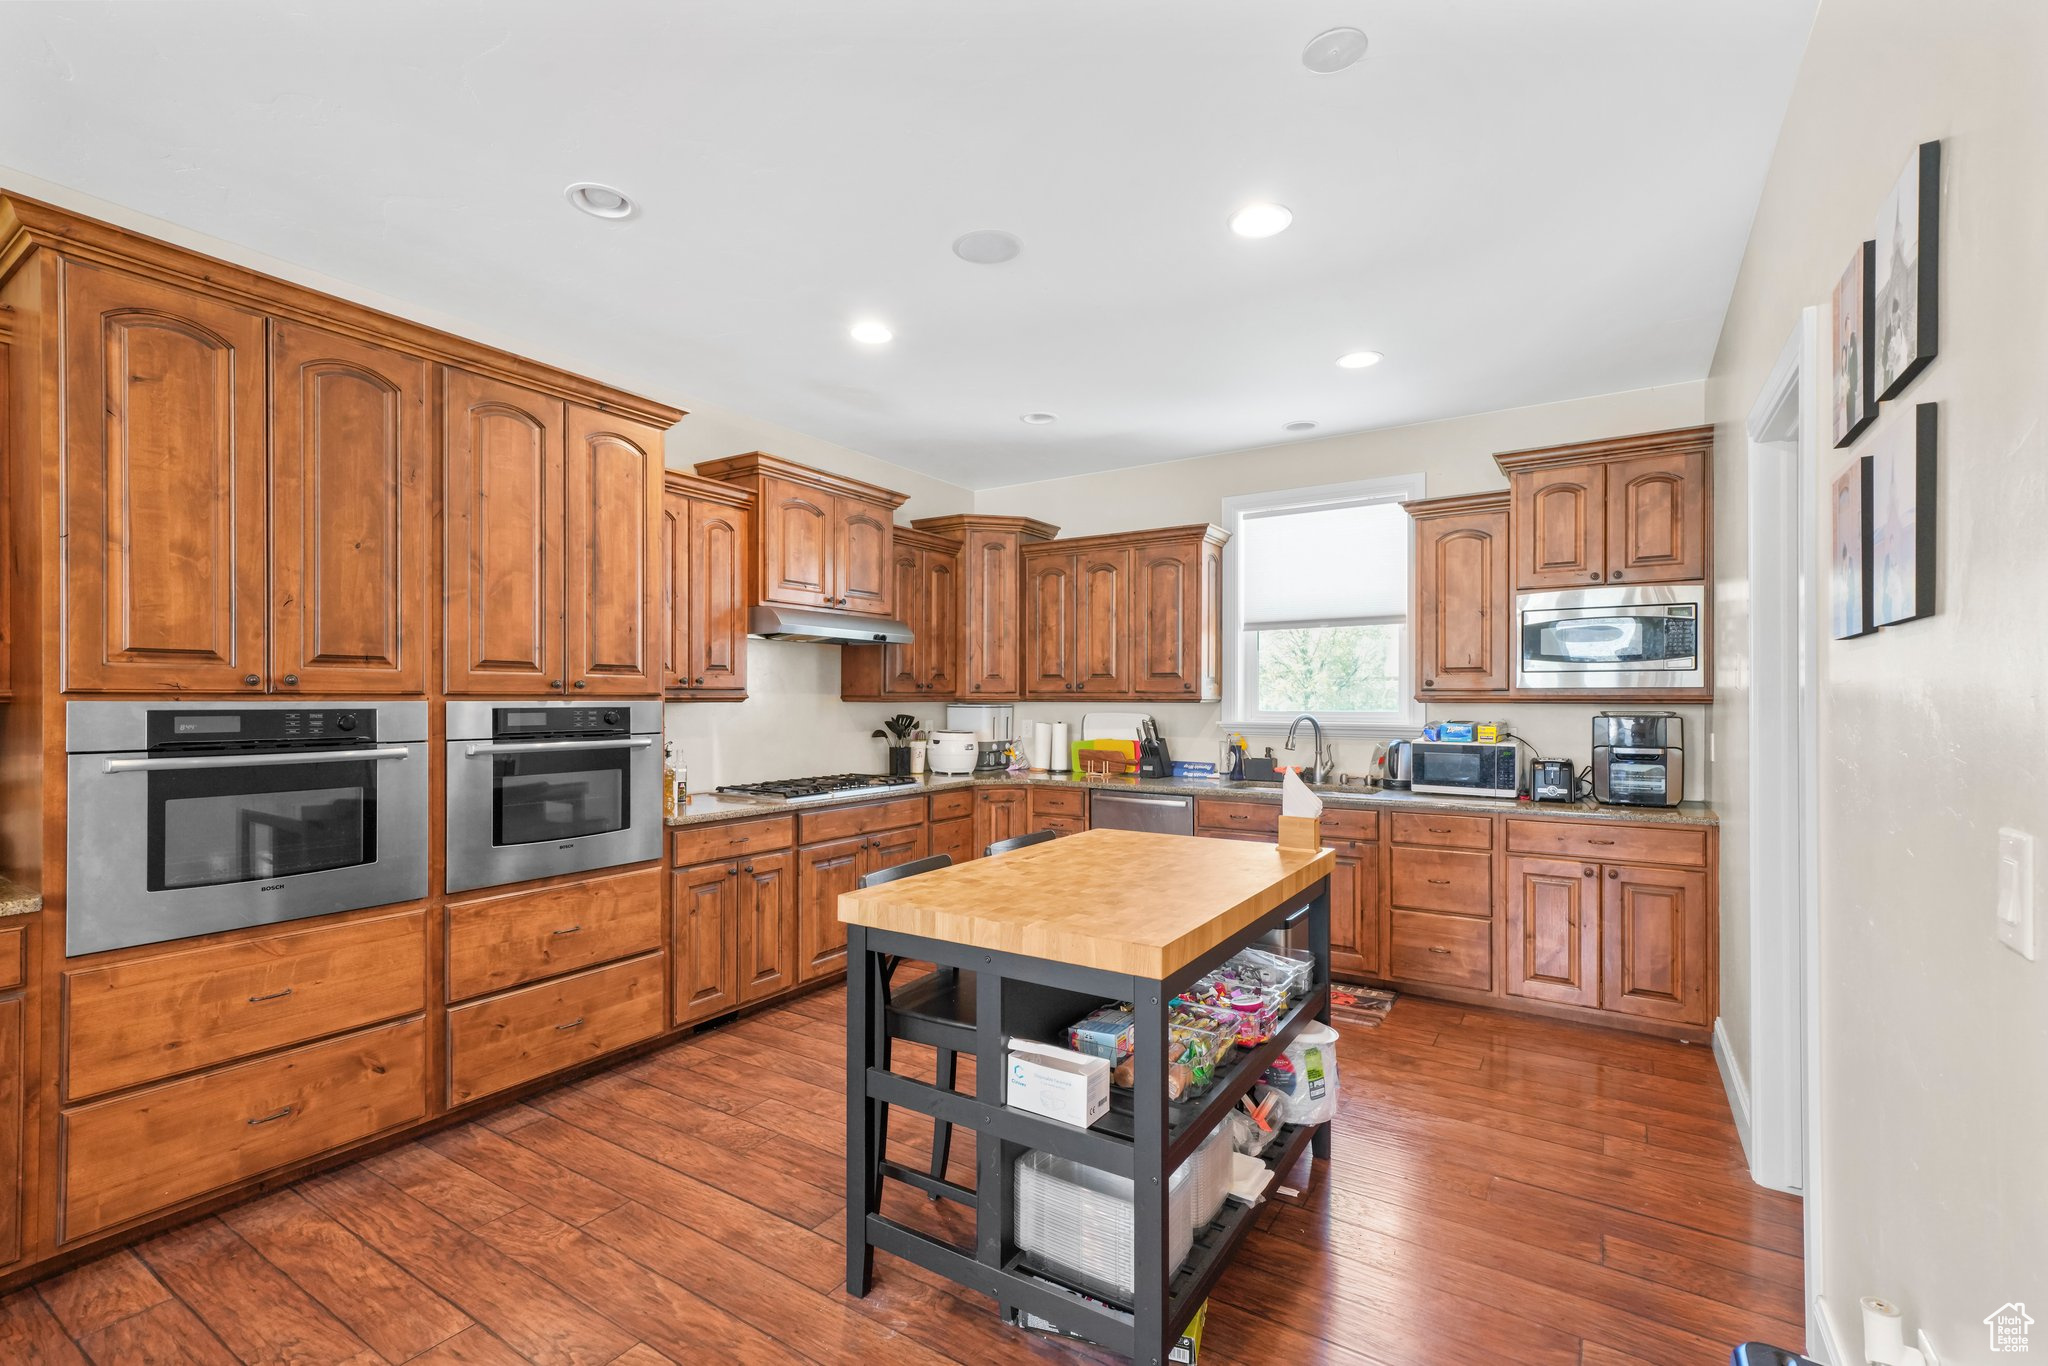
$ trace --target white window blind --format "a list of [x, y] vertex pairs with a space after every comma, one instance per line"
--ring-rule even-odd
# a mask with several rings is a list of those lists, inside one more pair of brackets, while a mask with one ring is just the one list
[[1405, 621], [1408, 608], [1408, 516], [1397, 501], [1365, 501], [1245, 513], [1235, 548], [1242, 568], [1241, 627], [1249, 631], [1396, 623]]

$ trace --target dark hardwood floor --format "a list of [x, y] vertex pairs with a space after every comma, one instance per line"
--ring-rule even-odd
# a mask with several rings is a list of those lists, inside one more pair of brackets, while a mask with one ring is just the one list
[[[0, 1362], [445, 1363], [656, 1366], [664, 1361], [957, 1363], [1108, 1360], [1105, 1355], [999, 1326], [988, 1301], [884, 1255], [870, 1297], [852, 1301], [843, 1287], [843, 990], [795, 1002], [123, 1250], [0, 1300]], [[1800, 1202], [1750, 1184], [1708, 1050], [1409, 998], [1376, 1030], [1340, 1022], [1343, 1105], [1332, 1161], [1301, 1200], [1274, 1200], [1212, 1298], [1202, 1362], [1632, 1366], [1725, 1363], [1731, 1343], [1756, 1338], [1796, 1347], [1802, 1342]], [[890, 1212], [966, 1232], [964, 1213], [892, 1189]], [[912, 1162], [929, 1153], [929, 1124], [902, 1117], [890, 1137], [893, 1154]], [[952, 1175], [972, 1182], [972, 1135], [955, 1142]]]

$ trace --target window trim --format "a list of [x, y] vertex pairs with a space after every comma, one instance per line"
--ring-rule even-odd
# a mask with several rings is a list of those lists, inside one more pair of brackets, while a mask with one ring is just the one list
[[[1217, 725], [1225, 730], [1283, 730], [1294, 716], [1249, 710], [1247, 685], [1256, 644], [1243, 626], [1240, 535], [1247, 514], [1306, 509], [1333, 503], [1404, 503], [1424, 497], [1425, 476], [1418, 473], [1234, 496], [1223, 499], [1221, 520], [1232, 539], [1225, 545], [1222, 600], [1224, 636], [1222, 702]], [[1404, 612], [1407, 639], [1400, 657], [1399, 709], [1391, 713], [1336, 713], [1316, 716], [1326, 733], [1360, 735], [1412, 735], [1423, 721], [1423, 705], [1415, 698], [1413, 617]], [[1410, 566], [1412, 591], [1414, 531], [1409, 521], [1406, 561]]]

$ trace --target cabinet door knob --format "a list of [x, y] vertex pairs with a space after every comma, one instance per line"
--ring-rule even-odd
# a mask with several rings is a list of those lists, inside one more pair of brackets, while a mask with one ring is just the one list
[[243, 681], [244, 685], [252, 687], [260, 685], [261, 679], [259, 675], [253, 674], [244, 675]]
[[728, 873], [729, 876], [737, 876], [739, 869], [737, 864], [729, 866]]
[[1424, 686], [1427, 688], [1433, 688], [1435, 684], [1433, 679], [1424, 679]]
[[694, 683], [695, 686], [702, 686], [706, 680], [702, 676], [695, 678]]
[[1598, 873], [1597, 867], [1587, 866], [1583, 870], [1583, 875], [1590, 878], [1597, 877]]
[[1593, 581], [1598, 581], [1601, 576], [1596, 572], [1589, 575], [1589, 579]]
[[743, 871], [748, 874], [752, 874], [754, 871], [754, 866], [750, 864], [743, 866]]
[[292, 686], [296, 686], [299, 682], [299, 677], [295, 674], [287, 674], [283, 676], [282, 681], [285, 685]]
[[1608, 877], [1611, 879], [1618, 879], [1620, 874], [1618, 869], [1608, 869]]
[[561, 690], [563, 687], [563, 681], [558, 679], [550, 681], [549, 685], [552, 690]]
[[587, 681], [582, 679], [574, 680], [573, 687], [577, 689], [583, 689], [587, 687]]
[[1614, 570], [1610, 576], [1612, 580], [1620, 580], [1623, 576], [1621, 570]]

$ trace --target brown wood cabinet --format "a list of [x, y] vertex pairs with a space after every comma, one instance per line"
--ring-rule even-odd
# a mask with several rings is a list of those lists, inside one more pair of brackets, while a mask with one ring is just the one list
[[1509, 578], [1509, 511], [1505, 494], [1411, 502], [1406, 507], [1415, 520], [1416, 572], [1411, 590], [1418, 693], [1422, 698], [1505, 692], [1512, 683]]
[[449, 1001], [459, 1001], [657, 949], [662, 946], [662, 889], [659, 869], [644, 868], [622, 873], [610, 873], [448, 902], [445, 912], [447, 947], [446, 992]]
[[664, 955], [652, 953], [450, 1008], [447, 1014], [449, 1101], [459, 1106], [594, 1059], [652, 1037], [663, 1029]]
[[1601, 904], [1602, 973], [1600, 1004], [1604, 1010], [1675, 1024], [1707, 1026], [1711, 976], [1707, 876], [1699, 871], [1608, 864], [1603, 868]]
[[976, 856], [981, 856], [990, 844], [1028, 833], [1028, 803], [1026, 789], [1017, 788], [980, 788], [975, 791], [973, 850]]
[[1506, 991], [1511, 995], [1588, 1007], [1600, 1005], [1599, 924], [1600, 865], [1575, 861], [1515, 856], [1508, 859], [1505, 937], [1506, 945]]
[[893, 557], [896, 613], [911, 629], [914, 638], [907, 644], [845, 646], [841, 653], [841, 695], [844, 700], [891, 700], [913, 696], [942, 699], [959, 693], [958, 661], [961, 645], [960, 543], [916, 530], [896, 530]]
[[672, 473], [665, 475], [659, 543], [663, 588], [661, 597], [662, 687], [676, 700], [744, 700], [747, 683], [747, 574], [752, 552], [753, 495], [733, 485]]
[[23, 1254], [25, 1116], [24, 1107], [26, 1001], [22, 993], [0, 994], [0, 1268], [20, 1259]]
[[749, 602], [889, 617], [895, 610], [892, 512], [907, 500], [907, 495], [807, 467], [766, 453], [756, 452], [697, 465], [698, 475], [739, 485], [753, 491], [758, 521]]
[[1690, 582], [1705, 579], [1709, 568], [1711, 427], [1700, 427], [1497, 455], [1496, 462], [1510, 479], [1515, 550], [1515, 591], [1584, 588], [1597, 584]]
[[274, 688], [357, 694], [417, 694], [426, 691], [430, 622], [429, 598], [434, 457], [427, 435], [428, 366], [421, 358], [319, 328], [279, 319], [270, 325], [270, 672]]
[[1381, 845], [1376, 837], [1378, 821], [1374, 817], [1372, 838], [1355, 838], [1325, 830], [1322, 841], [1335, 855], [1336, 863], [1331, 878], [1330, 932], [1332, 972], [1349, 976], [1378, 976], [1381, 970], [1380, 940], [1381, 924]]
[[1034, 519], [974, 514], [964, 514], [914, 520], [913, 528], [959, 543], [960, 599], [955, 693], [978, 702], [1013, 700], [1023, 697], [1023, 549], [1055, 537], [1058, 528]]
[[3, 510], [10, 508], [10, 491], [18, 477], [13, 471], [10, 455], [10, 400], [13, 366], [11, 320], [5, 309], [0, 309], [0, 702], [12, 697], [12, 635], [14, 580], [19, 571], [14, 559], [10, 519]]
[[1161, 700], [1204, 701], [1220, 699], [1222, 670], [1222, 549], [1226, 536], [1219, 528], [1207, 528], [1199, 537], [1183, 534], [1168, 539], [1139, 541], [1133, 548], [1132, 585], [1132, 691], [1136, 697]]
[[795, 856], [787, 850], [752, 856], [740, 864], [736, 910], [737, 932], [735, 943], [737, 999], [742, 1005], [769, 998], [797, 984], [797, 883]]
[[866, 874], [924, 857], [928, 846], [926, 802], [919, 798], [810, 813], [803, 817], [802, 843], [797, 852], [796, 979], [806, 983], [846, 970], [846, 934], [837, 914], [839, 894], [856, 889]]
[[558, 401], [509, 383], [450, 368], [445, 376], [446, 516], [445, 689], [450, 693], [488, 692], [553, 696], [653, 695], [661, 689], [656, 681], [654, 567], [660, 532], [662, 432], [651, 425]]
[[672, 1024], [697, 1023], [796, 986], [796, 860], [785, 848], [683, 869], [672, 874], [674, 989]]
[[261, 313], [126, 272], [68, 261], [63, 264], [63, 317], [64, 657], [63, 686], [69, 691], [238, 692], [265, 688], [268, 617], [266, 549], [267, 487], [266, 320]]
[[1227, 537], [1218, 527], [1198, 526], [1036, 543], [1023, 548], [1024, 591], [1025, 697], [1043, 700], [1116, 697], [1193, 701], [1220, 698], [1221, 654], [1220, 619], [1221, 548]]

